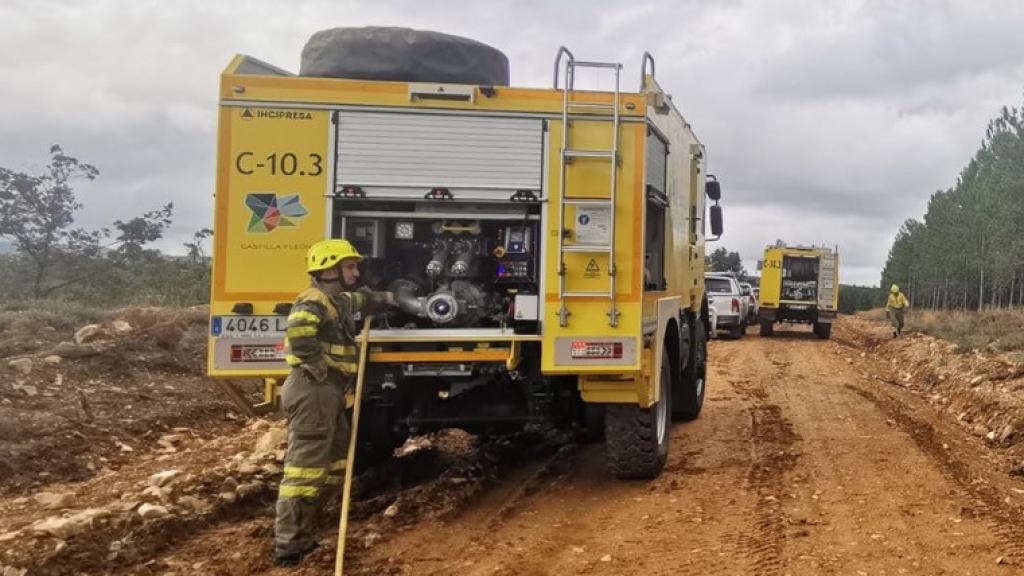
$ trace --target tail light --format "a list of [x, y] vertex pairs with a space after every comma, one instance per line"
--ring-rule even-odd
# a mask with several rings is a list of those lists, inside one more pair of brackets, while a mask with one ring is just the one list
[[572, 341], [570, 353], [572, 359], [621, 359], [623, 356], [623, 346], [621, 342]]
[[738, 314], [740, 307], [739, 301], [736, 297], [731, 300], [731, 307], [733, 312], [737, 312]]
[[285, 360], [284, 346], [283, 342], [273, 344], [260, 344], [232, 345], [230, 349], [230, 361], [234, 363], [245, 362], [280, 362]]

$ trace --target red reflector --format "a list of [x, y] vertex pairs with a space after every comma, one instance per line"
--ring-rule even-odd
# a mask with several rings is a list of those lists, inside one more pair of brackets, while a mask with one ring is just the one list
[[580, 341], [573, 341], [571, 345], [571, 351], [570, 356], [574, 359], [621, 359], [623, 356], [623, 346], [621, 342], [602, 342]]
[[739, 310], [739, 300], [733, 297], [732, 302], [732, 311], [734, 312], [738, 312]]
[[284, 346], [281, 342], [280, 344], [237, 345], [232, 345], [230, 349], [230, 362], [279, 362], [284, 360]]

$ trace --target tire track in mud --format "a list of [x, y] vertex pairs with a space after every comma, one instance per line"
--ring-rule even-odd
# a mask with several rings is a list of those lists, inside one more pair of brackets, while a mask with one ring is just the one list
[[691, 504], [683, 519], [692, 527], [678, 544], [665, 539], [664, 549], [677, 549], [670, 557], [671, 574], [681, 576], [704, 576], [708, 574], [746, 574], [749, 555], [746, 536], [753, 528], [748, 520], [739, 521], [742, 528], [737, 528], [737, 519], [750, 519], [755, 502], [747, 492], [747, 475], [753, 464], [749, 441], [751, 435], [750, 400], [746, 385], [744, 363], [747, 354], [732, 341], [715, 342], [714, 360], [709, 377], [711, 387], [701, 420], [693, 427], [689, 424], [676, 429], [673, 442], [675, 447], [682, 443], [688, 448], [681, 458], [670, 459], [663, 476], [663, 482], [680, 495], [681, 508]]
[[500, 527], [520, 506], [524, 500], [541, 489], [544, 482], [559, 474], [566, 472], [574, 461], [578, 447], [574, 444], [566, 444], [550, 456], [541, 462], [534, 464], [524, 479], [517, 483], [504, 500], [497, 508], [486, 522], [488, 529], [494, 530]]
[[747, 573], [759, 575], [779, 574], [785, 565], [783, 556], [786, 522], [781, 499], [786, 474], [796, 467], [800, 453], [793, 448], [800, 439], [794, 430], [792, 422], [784, 415], [782, 407], [773, 401], [766, 382], [779, 381], [791, 363], [770, 353], [767, 357], [774, 369], [771, 375], [758, 376], [756, 380], [735, 380], [731, 382], [738, 395], [745, 401], [750, 420], [750, 461], [744, 480], [744, 490], [754, 497], [751, 533], [736, 538], [743, 556], [748, 557], [750, 562]]
[[[517, 478], [513, 482], [491, 487], [476, 499], [464, 502], [458, 511], [448, 516], [448, 521], [454, 519], [481, 527], [483, 531], [460, 540], [456, 538], [447, 541], [448, 552], [443, 556], [418, 558], [420, 562], [433, 562], [438, 565], [431, 567], [419, 567], [419, 573], [432, 576], [452, 573], [453, 567], [451, 562], [452, 558], [471, 558], [475, 550], [485, 546], [488, 535], [496, 533], [519, 512], [529, 498], [544, 489], [544, 484], [565, 473], [576, 463], [579, 447], [573, 443], [566, 443], [542, 460], [523, 464], [521, 468], [512, 470], [511, 475]], [[368, 573], [375, 573], [371, 566]]]
[[919, 449], [933, 460], [943, 476], [970, 498], [971, 507], [962, 509], [964, 514], [983, 518], [989, 526], [1005, 543], [1005, 552], [1017, 562], [1024, 560], [1024, 515], [1010, 508], [1004, 500], [1005, 496], [988, 483], [976, 481], [976, 475], [966, 461], [952, 456], [948, 451], [934, 426], [911, 415], [899, 401], [884, 394], [878, 394], [858, 386], [845, 383], [845, 387], [872, 404], [896, 424], [899, 429], [909, 436]]

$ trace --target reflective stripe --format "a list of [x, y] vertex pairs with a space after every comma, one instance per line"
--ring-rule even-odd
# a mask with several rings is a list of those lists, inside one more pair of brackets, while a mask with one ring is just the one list
[[286, 498], [310, 498], [318, 496], [320, 490], [318, 487], [304, 486], [295, 486], [282, 484], [279, 489], [279, 496]]
[[321, 478], [327, 474], [327, 470], [320, 468], [310, 468], [291, 466], [284, 466], [284, 477], [290, 478], [316, 479]]
[[329, 471], [331, 472], [344, 471], [347, 466], [347, 459], [340, 459], [342, 460], [337, 460], [333, 462], [329, 465]]
[[290, 327], [286, 329], [286, 336], [289, 338], [294, 338], [311, 336], [315, 336], [319, 329], [315, 326], [304, 325], [300, 326]]
[[311, 323], [315, 324], [319, 324], [321, 320], [316, 314], [304, 310], [300, 310], [291, 313], [288, 317], [288, 322], [290, 323], [296, 320], [304, 320]]
[[[324, 354], [323, 358], [331, 368], [347, 373], [354, 374], [357, 368], [358, 358], [358, 348], [353, 344], [343, 344], [327, 342], [321, 342], [321, 350]], [[292, 353], [292, 338], [296, 339], [313, 336], [317, 333], [317, 328], [310, 326], [294, 326], [287, 329], [285, 333], [285, 361], [290, 366], [301, 366], [305, 361]], [[307, 346], [306, 341], [302, 341], [302, 347]], [[309, 330], [308, 334], [304, 330]]]
[[358, 364], [355, 362], [340, 361], [326, 355], [325, 360], [329, 367], [337, 369], [347, 373], [355, 373], [358, 368]]
[[[326, 354], [323, 358], [329, 367], [353, 374], [357, 371], [358, 365], [354, 358], [350, 357], [339, 359]], [[285, 360], [288, 365], [294, 367], [300, 366], [304, 361], [300, 358], [292, 354], [285, 354]]]
[[328, 353], [336, 356], [357, 356], [357, 349], [355, 345], [332, 344], [328, 344], [326, 350]]

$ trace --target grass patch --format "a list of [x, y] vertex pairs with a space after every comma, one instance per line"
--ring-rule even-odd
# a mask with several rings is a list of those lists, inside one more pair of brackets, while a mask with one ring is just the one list
[[864, 318], [870, 320], [880, 322], [887, 322], [884, 308], [875, 308], [870, 310], [857, 312], [856, 316]]
[[204, 325], [208, 323], [208, 307], [204, 305], [186, 308], [176, 307], [130, 306], [126, 307], [118, 306], [102, 307], [55, 299], [45, 300], [18, 300], [0, 304], [0, 332], [28, 333], [49, 327], [64, 333], [72, 332], [86, 325], [106, 322], [116, 319], [127, 320], [135, 329], [145, 329], [157, 324], [169, 322], [181, 322], [187, 325]]
[[956, 344], [959, 352], [965, 352], [973, 350], [985, 350], [999, 352], [1024, 352], [1024, 308], [989, 310], [980, 312], [925, 310], [912, 310], [907, 314], [906, 321], [907, 329], [924, 333]]
[[47, 326], [60, 331], [75, 330], [83, 325], [101, 322], [110, 319], [110, 310], [61, 300], [24, 300], [10, 302], [0, 305], [0, 332], [8, 330], [20, 332], [30, 332]]

